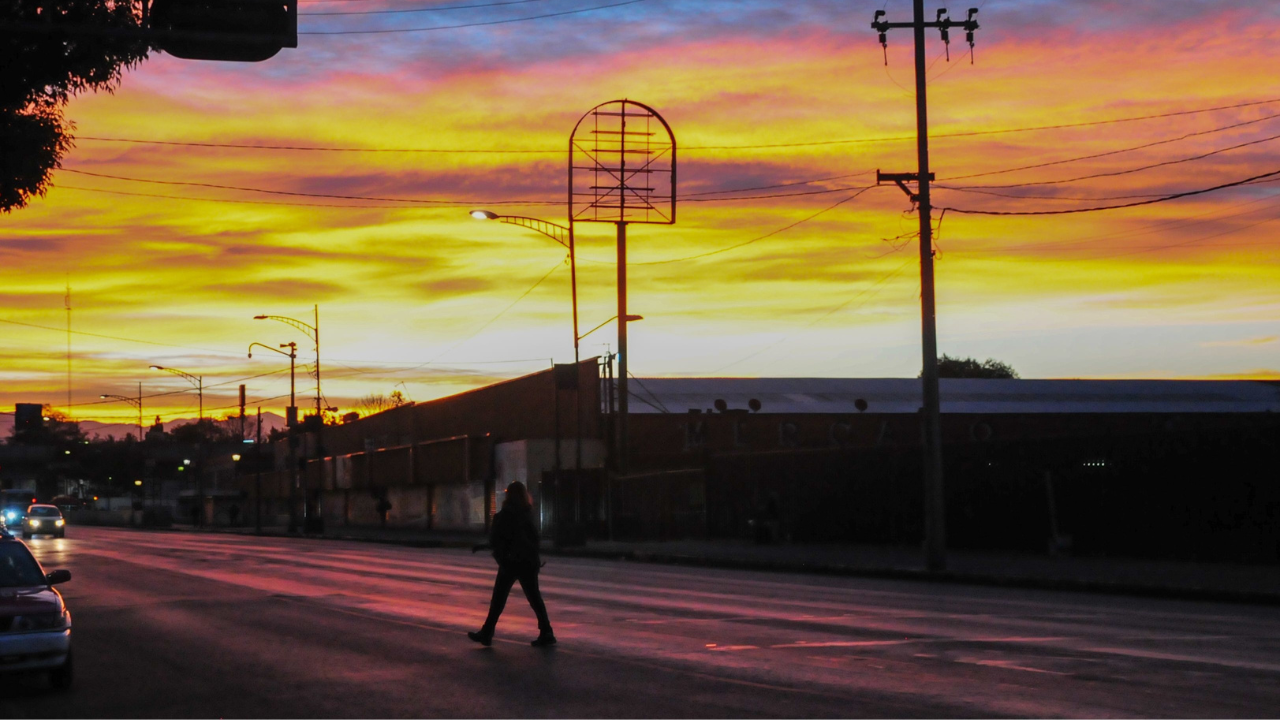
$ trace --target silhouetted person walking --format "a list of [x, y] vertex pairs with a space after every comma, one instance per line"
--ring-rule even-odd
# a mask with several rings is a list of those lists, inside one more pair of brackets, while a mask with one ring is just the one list
[[541, 565], [539, 553], [539, 537], [532, 513], [532, 501], [524, 484], [517, 481], [507, 486], [502, 509], [493, 518], [490, 534], [490, 546], [499, 567], [487, 619], [479, 631], [467, 633], [469, 638], [486, 646], [491, 644], [497, 622], [504, 608], [514, 582], [518, 580], [538, 619], [539, 635], [531, 644], [536, 647], [554, 645], [556, 641], [538, 585], [538, 576]]

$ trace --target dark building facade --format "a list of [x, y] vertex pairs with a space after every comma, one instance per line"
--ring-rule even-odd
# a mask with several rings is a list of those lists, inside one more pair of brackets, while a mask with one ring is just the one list
[[[312, 499], [328, 525], [380, 523], [379, 502], [389, 502], [388, 525], [437, 529], [484, 529], [501, 487], [515, 479], [531, 486], [544, 530], [573, 528], [575, 536], [647, 539], [698, 537], [908, 544], [922, 539], [920, 384], [915, 379], [643, 378], [632, 384], [628, 476], [611, 473], [612, 424], [595, 359], [577, 366], [577, 389], [547, 371], [324, 429], [319, 460], [313, 434], [297, 449], [305, 467], [292, 491]], [[1280, 384], [1239, 381], [943, 380], [941, 385], [948, 531], [951, 546], [1272, 562], [1280, 551]], [[262, 501], [277, 521], [287, 513], [292, 479], [285, 443], [275, 443], [276, 470], [263, 480]], [[246, 493], [257, 493], [242, 476]]]

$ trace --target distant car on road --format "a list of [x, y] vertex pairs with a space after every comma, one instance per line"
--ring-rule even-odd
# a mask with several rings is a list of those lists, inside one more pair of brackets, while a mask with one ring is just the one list
[[71, 617], [61, 594], [52, 586], [70, 580], [71, 574], [66, 570], [57, 570], [46, 574], [25, 544], [6, 531], [0, 531], [0, 673], [48, 671], [54, 688], [64, 689], [70, 686], [73, 675], [71, 644]]
[[25, 517], [21, 525], [23, 537], [28, 538], [38, 534], [50, 534], [60, 538], [65, 536], [65, 520], [58, 506], [43, 504], [35, 504], [27, 508]]

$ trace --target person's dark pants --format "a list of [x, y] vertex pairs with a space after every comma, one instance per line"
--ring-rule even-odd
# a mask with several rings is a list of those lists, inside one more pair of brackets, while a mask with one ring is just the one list
[[538, 582], [538, 566], [520, 567], [504, 566], [500, 565], [495, 583], [488, 616], [481, 630], [486, 635], [493, 635], [499, 618], [503, 611], [513, 584], [518, 580], [527, 599], [537, 617], [540, 634], [553, 634], [545, 604], [540, 593]]

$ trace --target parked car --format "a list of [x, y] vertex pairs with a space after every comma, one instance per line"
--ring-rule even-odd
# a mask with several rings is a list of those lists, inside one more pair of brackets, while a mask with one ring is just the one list
[[65, 689], [71, 685], [73, 674], [71, 643], [71, 617], [62, 596], [53, 586], [70, 580], [71, 574], [66, 570], [57, 570], [46, 574], [25, 544], [7, 531], [0, 531], [0, 673], [47, 671], [54, 688]]
[[39, 534], [51, 534], [60, 538], [65, 536], [65, 520], [59, 508], [53, 505], [41, 504], [35, 504], [27, 508], [25, 517], [21, 526], [24, 539]]

